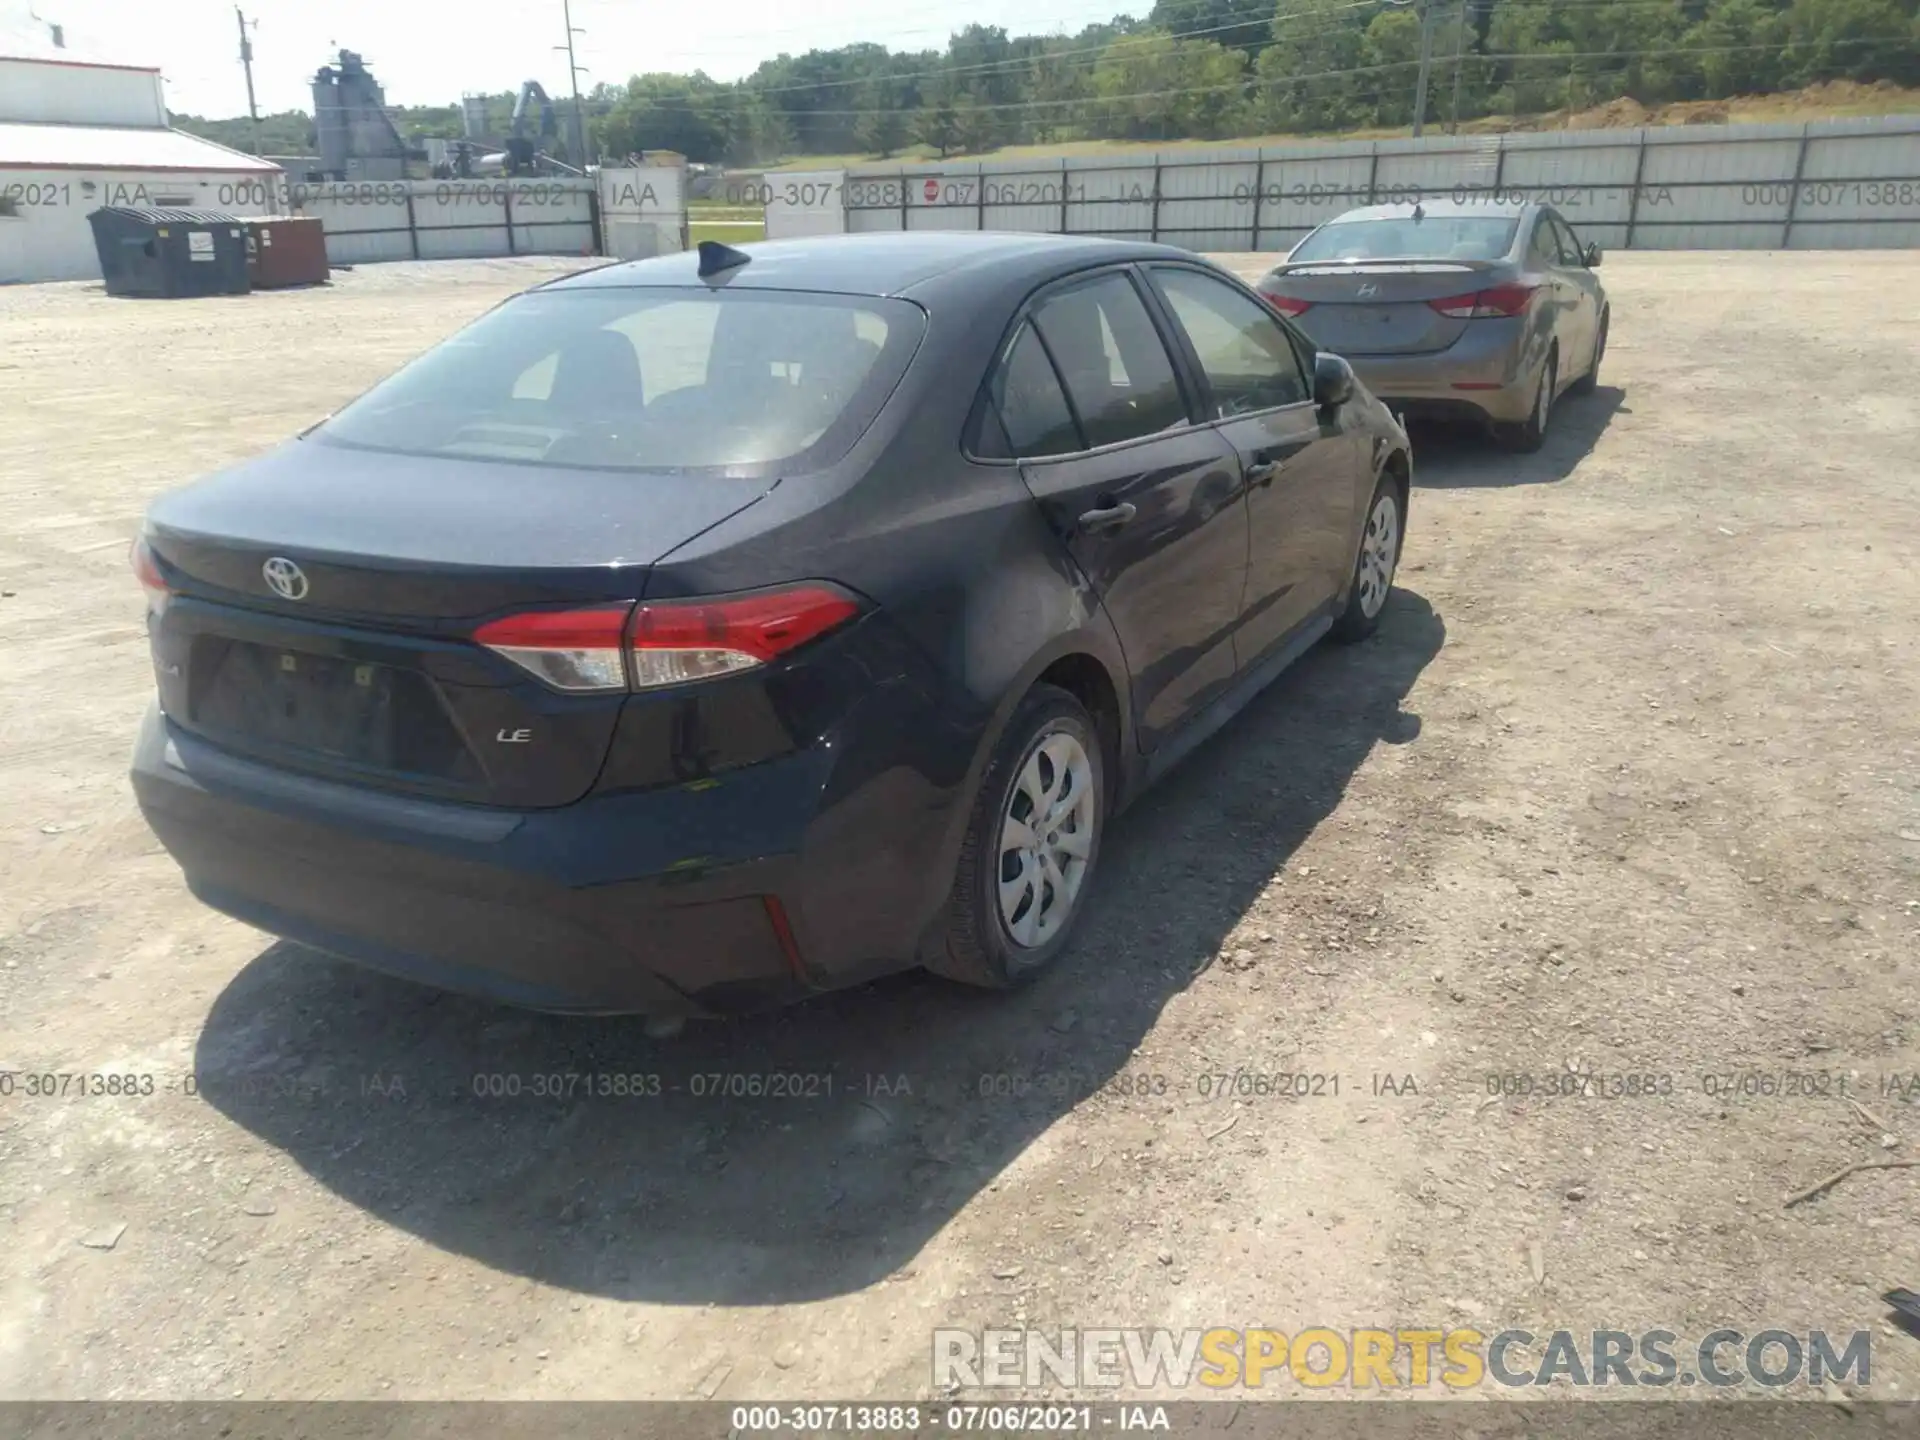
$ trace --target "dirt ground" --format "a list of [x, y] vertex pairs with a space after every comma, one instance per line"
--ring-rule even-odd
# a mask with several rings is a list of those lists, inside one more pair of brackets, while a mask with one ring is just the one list
[[[1920, 1156], [1920, 1104], [1881, 1078], [1920, 1073], [1920, 490], [1920, 333], [1910, 321], [1920, 254], [1611, 254], [1612, 346], [1598, 394], [1564, 402], [1544, 452], [1515, 458], [1456, 435], [1420, 432], [1406, 562], [1381, 635], [1357, 649], [1317, 651], [1113, 828], [1091, 909], [1063, 968], [1027, 994], [990, 997], [916, 977], [656, 1043], [634, 1022], [538, 1018], [427, 992], [284, 947], [196, 905], [135, 810], [123, 772], [152, 681], [126, 546], [151, 495], [280, 440], [557, 261], [361, 267], [325, 290], [173, 304], [115, 301], [84, 285], [0, 290], [0, 1072], [153, 1075], [153, 1095], [0, 1096], [0, 1397], [897, 1398], [930, 1395], [934, 1325], [1441, 1326], [1872, 1331], [1874, 1396], [1920, 1393], [1920, 1341], [1886, 1324], [1881, 1290], [1920, 1286], [1920, 1169], [1868, 1170], [1791, 1209], [1782, 1198], [1855, 1160]], [[482, 1099], [474, 1077], [611, 1070], [665, 1074], [681, 1092], [649, 1100]], [[696, 1099], [690, 1076], [742, 1070], [833, 1074], [831, 1100]], [[1657, 1077], [1647, 1098], [1497, 1098], [1488, 1076], [1568, 1073]], [[1868, 1116], [1834, 1094], [1725, 1098], [1702, 1077], [1760, 1071], [1844, 1074]], [[1202, 1098], [1235, 1072], [1338, 1074], [1337, 1096]]]

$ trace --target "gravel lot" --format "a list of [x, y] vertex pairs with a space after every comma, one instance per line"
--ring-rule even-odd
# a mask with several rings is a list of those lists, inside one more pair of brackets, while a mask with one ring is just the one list
[[[0, 1397], [821, 1397], [926, 1395], [933, 1325], [1438, 1326], [1872, 1331], [1874, 1395], [1920, 1393], [1920, 1341], [1886, 1324], [1879, 1291], [1920, 1284], [1920, 1169], [1867, 1170], [1790, 1209], [1782, 1199], [1853, 1160], [1920, 1156], [1920, 1101], [1881, 1078], [1920, 1075], [1920, 490], [1920, 334], [1893, 298], [1920, 291], [1920, 254], [1610, 255], [1613, 341], [1598, 394], [1564, 402], [1546, 450], [1518, 459], [1449, 433], [1421, 433], [1402, 585], [1374, 642], [1313, 655], [1116, 827], [1076, 950], [1057, 976], [1011, 999], [913, 978], [656, 1044], [634, 1023], [537, 1018], [432, 994], [283, 947], [197, 906], [135, 811], [123, 770], [152, 682], [126, 546], [151, 495], [287, 436], [504, 295], [565, 262], [462, 262], [358, 268], [324, 290], [169, 304], [117, 301], [83, 285], [0, 290], [0, 966], [0, 1070], [151, 1074], [151, 1096], [0, 1097]], [[479, 1099], [475, 1075], [604, 1072], [832, 1071], [832, 1101]], [[1488, 1075], [1562, 1073], [1672, 1077], [1650, 1098], [1492, 1098]], [[1865, 1112], [1836, 1095], [1707, 1095], [1702, 1076], [1747, 1071], [1845, 1073]], [[1233, 1071], [1338, 1073], [1337, 1097], [1201, 1099]], [[1375, 1094], [1372, 1075], [1412, 1076], [1418, 1093]]]

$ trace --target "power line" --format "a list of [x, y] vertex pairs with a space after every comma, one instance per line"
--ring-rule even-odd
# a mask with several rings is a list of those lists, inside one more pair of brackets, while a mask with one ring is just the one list
[[[1413, 60], [1266, 78], [1251, 76], [1235, 82], [1206, 86], [1179, 87], [1120, 95], [1087, 95], [1060, 99], [983, 103], [968, 108], [988, 112], [1012, 112], [1072, 106], [1107, 105], [1137, 101], [1282, 87], [1320, 80], [1418, 69], [1420, 62]], [[1774, 43], [1735, 46], [1679, 47], [1624, 51], [1482, 53], [1471, 58], [1487, 63], [1524, 63], [1602, 59], [1632, 60], [1645, 58], [1772, 51], [1782, 48]], [[664, 100], [637, 98], [598, 102], [610, 109], [625, 106], [640, 110], [692, 110], [714, 102], [737, 98], [751, 101], [766, 93], [744, 83], [739, 87], [706, 95]], [[870, 107], [857, 109], [812, 109], [802, 112], [806, 117], [856, 117], [895, 113], [899, 107]], [[1833, 45], [1887, 44], [1909, 45], [1910, 36], [1849, 37], [1827, 42]]]
[[[1065, 50], [1041, 51], [1029, 55], [975, 64], [899, 74], [881, 73], [854, 78], [825, 80], [795, 85], [754, 87], [755, 93], [763, 95], [818, 90], [830, 87], [859, 86], [877, 82], [896, 83], [1007, 69], [1019, 69], [1078, 55], [1106, 55], [1114, 46], [1137, 40], [1187, 40], [1232, 31], [1265, 27], [1269, 22], [1243, 21], [1182, 31], [1145, 30], [1124, 34], [1102, 43]], [[1338, 10], [1384, 9], [1386, 0], [1354, 0]], [[1349, 28], [1344, 24], [1301, 31], [1302, 36], [1332, 32]], [[1277, 16], [1273, 24], [1290, 17]]]
[[1420, 20], [1420, 53], [1414, 113], [1412, 125], [1414, 138], [1419, 138], [1423, 134], [1432, 54], [1434, 19], [1436, 12], [1436, 0], [1418, 0]]
[[[953, 7], [950, 3], [889, 9], [885, 16], [871, 14], [836, 17], [837, 23], [868, 25], [876, 29], [889, 28], [893, 19], [953, 15]], [[818, 32], [822, 23], [817, 19], [809, 23], [784, 26], [758, 28], [749, 32], [734, 32], [705, 37], [723, 40], [737, 39], [749, 42], [763, 42], [766, 36]], [[1057, 16], [1049, 18], [1037, 18], [1026, 23], [1041, 25], [1079, 25], [1083, 27], [1132, 20], [1129, 16], [1110, 17], [1106, 20], [1085, 20], [1078, 17]], [[581, 0], [584, 6], [606, 6], [602, 13], [615, 9], [634, 10], [633, 6], [618, 0]], [[951, 33], [960, 27], [944, 20], [938, 28]], [[917, 32], [897, 31], [892, 33], [932, 33], [931, 29]], [[1001, 26], [982, 26], [987, 29], [1006, 28]]]
[[1447, 130], [1449, 134], [1457, 134], [1463, 66], [1462, 62], [1465, 51], [1465, 37], [1468, 13], [1472, 0], [1460, 0], [1456, 29], [1452, 95]]
[[[1126, 32], [1104, 42], [1061, 50], [1041, 50], [1026, 55], [962, 66], [889, 74], [883, 73], [774, 86], [753, 86], [750, 76], [740, 81], [714, 83], [751, 86], [758, 95], [825, 91], [831, 88], [860, 87], [876, 83], [899, 84], [958, 75], [987, 75], [997, 71], [1020, 72], [1041, 63], [1081, 56], [1103, 57], [1114, 46], [1132, 40], [1174, 39], [1183, 40], [1308, 19], [1321, 20], [1367, 8], [1384, 14], [1399, 7], [1386, 0], [1351, 0], [1325, 10], [1291, 11], [1276, 15], [1271, 22], [1243, 21], [1179, 31], [1143, 30]], [[1509, 8], [1566, 7], [1672, 11], [1676, 0], [1495, 0]], [[1364, 27], [1339, 19], [1274, 37], [1268, 43], [1281, 43], [1331, 34], [1364, 32]], [[843, 46], [830, 50], [811, 50], [807, 54], [833, 55], [853, 47]], [[1049, 37], [1027, 35], [1009, 39], [1010, 45]], [[691, 51], [682, 54], [719, 53]], [[944, 33], [955, 33], [950, 25]]]
[[[252, 145], [255, 155], [261, 154], [260, 122], [252, 71], [253, 50], [249, 33], [249, 22], [237, 3], [235, 11], [239, 32], [239, 55], [245, 76]], [[251, 23], [257, 26], [257, 20]]]

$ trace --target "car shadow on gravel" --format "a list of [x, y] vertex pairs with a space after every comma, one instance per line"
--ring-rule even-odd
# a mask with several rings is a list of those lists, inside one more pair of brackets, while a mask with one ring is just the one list
[[1509, 451], [1479, 427], [1418, 420], [1410, 422], [1416, 488], [1443, 489], [1489, 488], [1555, 483], [1564, 479], [1589, 454], [1617, 413], [1633, 414], [1625, 405], [1624, 390], [1601, 384], [1590, 396], [1563, 395], [1555, 406], [1545, 443], [1539, 451], [1526, 455]]
[[1318, 648], [1110, 828], [1090, 910], [1058, 971], [1015, 995], [979, 993], [921, 976], [900, 977], [768, 1015], [692, 1026], [673, 1041], [648, 1040], [639, 1021], [536, 1016], [417, 988], [282, 943], [269, 946], [217, 996], [196, 1047], [201, 1096], [347, 1202], [434, 1245], [508, 1273], [578, 1292], [667, 1304], [774, 1304], [856, 1291], [911, 1263], [928, 1239], [1068, 1111], [1123, 1070], [1167, 1003], [1215, 960], [1223, 941], [1298, 846], [1333, 809], [1374, 747], [1412, 741], [1421, 727], [1402, 702], [1445, 638], [1443, 621], [1417, 593], [1397, 590], [1380, 633], [1360, 646]]

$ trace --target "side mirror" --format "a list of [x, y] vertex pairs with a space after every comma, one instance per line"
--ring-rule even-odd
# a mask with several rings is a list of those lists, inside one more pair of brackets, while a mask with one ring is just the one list
[[1602, 264], [1603, 252], [1598, 243], [1591, 243], [1586, 247], [1585, 256], [1585, 263], [1588, 268], [1597, 268]]
[[1346, 361], [1338, 355], [1321, 352], [1316, 354], [1314, 372], [1314, 401], [1319, 408], [1331, 410], [1341, 406], [1351, 399], [1356, 383], [1354, 372]]

